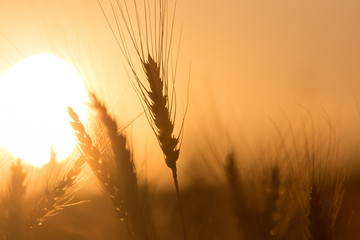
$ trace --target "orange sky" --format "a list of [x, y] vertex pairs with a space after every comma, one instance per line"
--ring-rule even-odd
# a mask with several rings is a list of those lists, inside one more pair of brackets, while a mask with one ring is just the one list
[[[185, 138], [196, 138], [195, 133], [199, 135], [203, 128], [212, 128], [215, 121], [221, 121], [224, 129], [232, 127], [241, 130], [249, 138], [263, 131], [267, 132], [273, 127], [269, 122], [269, 117], [278, 121], [283, 118], [280, 108], [284, 110], [290, 117], [301, 111], [298, 104], [304, 105], [313, 112], [315, 118], [321, 122], [325, 111], [342, 133], [354, 133], [354, 126], [359, 126], [360, 116], [355, 112], [354, 95], [360, 100], [360, 2], [355, 0], [342, 1], [338, 0], [299, 1], [279, 0], [274, 1], [260, 0], [215, 0], [211, 1], [199, 0], [178, 0], [177, 31], [183, 26], [179, 68], [180, 74], [179, 83], [180, 112], [185, 108], [187, 76], [191, 64], [190, 107]], [[4, 72], [10, 65], [26, 56], [54, 48], [65, 53], [69, 52], [79, 60], [89, 65], [96, 80], [92, 82], [92, 87], [100, 88], [99, 92], [112, 110], [121, 109], [119, 120], [126, 122], [132, 120], [141, 109], [129, 83], [112, 36], [96, 0], [70, 0], [60, 1], [38, 0], [14, 0], [10, 1], [0, 0], [0, 73]], [[147, 126], [135, 123], [131, 132], [147, 131], [150, 141], [136, 139], [140, 148], [157, 146]], [[221, 135], [222, 129], [213, 130]], [[199, 119], [206, 123], [199, 125]], [[135, 104], [126, 104], [133, 100]]]

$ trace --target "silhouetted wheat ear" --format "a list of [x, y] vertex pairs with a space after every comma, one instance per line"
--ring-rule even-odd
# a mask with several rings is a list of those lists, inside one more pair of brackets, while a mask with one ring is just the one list
[[143, 65], [150, 88], [148, 92], [149, 99], [150, 99], [148, 108], [149, 107], [151, 119], [154, 124], [154, 131], [159, 142], [161, 148], [165, 156], [165, 160], [167, 165], [172, 171], [176, 173], [176, 162], [179, 156], [179, 150], [178, 145], [179, 143], [178, 138], [173, 135], [174, 128], [174, 124], [171, 119], [170, 113], [168, 107], [168, 96], [164, 92], [164, 84], [162, 79], [160, 75], [160, 71], [159, 66], [149, 54], [148, 57], [148, 61], [143, 63]]
[[[133, 4], [120, 1], [116, 1], [116, 5], [110, 2], [112, 13], [115, 20], [115, 25], [110, 24], [113, 23], [107, 15], [102, 3], [98, 0], [100, 6], [120, 49], [124, 56], [133, 75], [134, 79], [132, 83], [140, 99], [149, 123], [156, 136], [164, 156], [166, 164], [172, 171], [173, 179], [177, 195], [183, 230], [184, 238], [187, 239], [186, 234], [182, 208], [179, 191], [176, 162], [179, 156], [179, 137], [182, 132], [182, 127], [177, 137], [174, 133], [174, 124], [176, 112], [176, 96], [174, 86], [169, 87], [169, 82], [174, 85], [176, 76], [176, 71], [170, 66], [171, 60], [174, 20], [175, 16], [176, 0], [171, 5], [170, 1], [162, 0], [157, 0], [153, 1], [153, 9], [149, 1], [139, 2], [133, 1]], [[136, 13], [136, 19], [130, 17], [128, 4], [132, 6]], [[141, 4], [143, 12], [142, 18], [138, 15]], [[127, 44], [126, 37], [130, 37], [131, 41], [130, 45]], [[129, 54], [134, 51], [135, 55]], [[146, 79], [142, 79], [144, 74]]]
[[310, 207], [308, 217], [309, 221], [309, 225], [310, 237], [313, 240], [328, 240], [332, 239], [332, 236], [330, 226], [328, 223], [329, 219], [324, 218], [324, 210], [322, 205], [321, 192], [315, 183], [311, 187], [310, 197], [309, 202], [310, 200]]
[[108, 114], [106, 110], [99, 101], [93, 106], [99, 107], [100, 114], [106, 125], [108, 133], [111, 137], [112, 150], [115, 155], [109, 158], [103, 158], [97, 148], [94, 146], [90, 137], [86, 132], [84, 127], [79, 120], [77, 115], [70, 107], [68, 108], [69, 114], [73, 121], [70, 123], [75, 132], [80, 150], [84, 155], [85, 159], [100, 182], [106, 193], [108, 194], [117, 215], [121, 221], [126, 223], [128, 227], [129, 233], [135, 239], [150, 239], [146, 227], [151, 222], [146, 222], [148, 219], [141, 214], [142, 209], [138, 197], [138, 190], [136, 176], [132, 159], [130, 152], [126, 147], [125, 137], [117, 134], [117, 130], [116, 124]]
[[[138, 16], [136, 23], [129, 15], [124, 13], [129, 11], [128, 6], [126, 2], [117, 1], [115, 5], [111, 4], [112, 9], [112, 13], [115, 17], [116, 25], [112, 26], [110, 19], [106, 13], [102, 3], [98, 1], [111, 30], [130, 68], [134, 78], [133, 85], [139, 97], [142, 101], [143, 106], [150, 125], [154, 132], [164, 155], [167, 166], [172, 170], [175, 182], [177, 181], [176, 162], [179, 156], [179, 136], [174, 135], [174, 125], [176, 110], [176, 99], [174, 86], [169, 87], [169, 82], [174, 85], [176, 75], [170, 64], [171, 49], [173, 37], [172, 36], [176, 5], [175, 0], [172, 7], [170, 2], [163, 0], [156, 0], [153, 2], [155, 12], [152, 20], [150, 2], [144, 1], [143, 9], [145, 15], [142, 17]], [[137, 13], [141, 4], [134, 1], [132, 6]], [[124, 40], [126, 35], [132, 40], [130, 46]], [[135, 51], [135, 55], [130, 55], [130, 47]], [[143, 19], [145, 30], [139, 24]], [[124, 24], [124, 28], [119, 26]], [[144, 74], [146, 79], [142, 79]], [[135, 31], [134, 32], [134, 28], [139, 28]], [[134, 33], [138, 31], [139, 35]], [[151, 31], [158, 28], [158, 30]], [[181, 129], [179, 135], [181, 135]]]
[[278, 239], [278, 233], [277, 224], [279, 220], [280, 214], [278, 208], [278, 202], [280, 198], [280, 186], [281, 182], [280, 177], [280, 169], [278, 165], [276, 165], [271, 168], [271, 173], [270, 186], [267, 188], [265, 200], [266, 201], [265, 206], [265, 210], [263, 218], [264, 220], [264, 225], [263, 227], [265, 235], [264, 234], [264, 239]]
[[169, 101], [166, 88], [163, 81], [160, 69], [161, 64], [156, 62], [150, 54], [148, 54], [148, 61], [142, 61], [143, 66], [150, 88], [147, 90], [148, 98], [144, 97], [143, 99], [149, 110], [148, 118], [150, 118], [150, 124], [158, 140], [160, 146], [164, 155], [166, 164], [172, 171], [175, 188], [177, 195], [183, 229], [184, 239], [187, 239], [183, 214], [182, 206], [180, 197], [176, 162], [179, 156], [179, 138], [174, 135], [174, 123], [171, 117], [171, 113], [169, 110]]
[[242, 181], [237, 164], [235, 153], [231, 152], [226, 155], [225, 171], [228, 183], [229, 184], [235, 211], [234, 211], [238, 225], [240, 230], [239, 234], [240, 234], [246, 239], [254, 239], [253, 232], [259, 231], [258, 226], [256, 220], [256, 215], [251, 212], [247, 198]]
[[23, 184], [26, 178], [26, 174], [23, 170], [23, 166], [21, 161], [22, 160], [18, 159], [16, 165], [12, 163], [11, 170], [11, 177], [9, 185], [9, 194], [6, 203], [7, 218], [7, 222], [5, 231], [6, 231], [5, 235], [7, 240], [20, 240], [25, 239], [26, 232], [25, 229], [25, 215], [26, 215], [24, 207], [24, 198], [26, 190], [26, 186]]
[[119, 179], [119, 187], [123, 201], [123, 205], [127, 212], [127, 216], [132, 232], [136, 239], [154, 239], [154, 232], [152, 219], [147, 210], [143, 208], [143, 202], [140, 198], [139, 188], [132, 154], [127, 145], [127, 140], [125, 134], [119, 133], [116, 121], [109, 114], [104, 104], [102, 104], [94, 94], [90, 94], [91, 100], [91, 106], [97, 113], [100, 120], [104, 125], [110, 141], [109, 142], [113, 154], [110, 159], [103, 159], [109, 162], [115, 162], [115, 173]]
[[101, 160], [99, 151], [94, 145], [89, 135], [87, 134], [83, 125], [80, 121], [77, 114], [73, 110], [71, 107], [68, 107], [68, 112], [73, 121], [70, 124], [74, 131], [76, 136], [79, 149], [84, 156], [86, 161], [91, 168], [93, 172], [100, 182], [105, 190], [109, 195], [113, 205], [115, 208], [119, 217], [124, 220], [126, 214], [123, 212], [122, 201], [121, 197], [118, 195], [120, 194], [119, 189], [115, 183], [116, 181], [115, 176], [109, 172], [109, 170], [105, 163]]
[[92, 101], [92, 107], [96, 110], [101, 121], [105, 127], [108, 135], [110, 139], [111, 148], [113, 152], [116, 166], [122, 179], [123, 183], [127, 190], [137, 191], [137, 179], [133, 157], [130, 151], [127, 146], [127, 141], [125, 135], [121, 133], [118, 133], [117, 123], [115, 121], [109, 114], [106, 108], [97, 98], [94, 94], [90, 94]]
[[67, 172], [66, 176], [53, 187], [50, 189], [46, 188], [45, 192], [38, 203], [36, 207], [32, 208], [28, 221], [28, 228], [32, 229], [43, 224], [45, 220], [49, 217], [57, 215], [66, 207], [72, 205], [71, 201], [73, 200], [74, 194], [74, 189], [80, 180], [81, 182], [80, 176], [84, 168], [85, 161], [85, 157], [81, 156], [75, 162], [71, 169]]

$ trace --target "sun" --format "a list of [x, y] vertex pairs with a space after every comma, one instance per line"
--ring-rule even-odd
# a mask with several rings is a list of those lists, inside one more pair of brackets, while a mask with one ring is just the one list
[[67, 106], [71, 106], [79, 115], [82, 120], [85, 118], [85, 109], [87, 96], [82, 77], [73, 66], [57, 56], [50, 54], [38, 54], [27, 58], [19, 62], [10, 68], [0, 79], [0, 143], [13, 155], [32, 165], [39, 167], [48, 162], [50, 158], [50, 149], [53, 148], [57, 153], [57, 159], [62, 160], [72, 152], [75, 147], [76, 142], [74, 134], [69, 124], [69, 117], [67, 111]]

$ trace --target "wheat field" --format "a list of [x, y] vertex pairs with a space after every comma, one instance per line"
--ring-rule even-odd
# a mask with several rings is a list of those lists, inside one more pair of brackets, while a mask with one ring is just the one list
[[[282, 239], [343, 240], [360, 239], [360, 205], [360, 111], [359, 70], [355, 65], [359, 34], [345, 23], [360, 20], [353, 9], [360, 10], [360, 6], [345, 7], [338, 1], [332, 5], [306, 2], [293, 5], [282, 0], [274, 8], [262, 0], [258, 4], [245, 1], [234, 3], [177, 1], [173, 0], [128, 0], [50, 1], [36, 0], [25, 2], [19, 0], [4, 4], [2, 18], [8, 22], [0, 24], [1, 74], [20, 59], [43, 52], [53, 54], [68, 63], [83, 81], [86, 98], [84, 110], [70, 100], [83, 95], [73, 80], [64, 88], [45, 89], [45, 84], [30, 88], [32, 84], [18, 83], [13, 91], [1, 89], [0, 117], [11, 121], [1, 121], [0, 136], [0, 240], [65, 239], [87, 240], [108, 239], [164, 239], [169, 240], [214, 239], [278, 240]], [[12, 152], [6, 143], [11, 142], [31, 150], [34, 143], [40, 145], [54, 140], [39, 138], [41, 127], [47, 134], [48, 115], [53, 115], [52, 108], [65, 113], [55, 117], [61, 122], [66, 122], [67, 130], [55, 125], [63, 133], [69, 131], [74, 144], [64, 158], [56, 141], [52, 142], [46, 163], [37, 165], [28, 160], [29, 156]], [[49, 102], [54, 92], [60, 92], [59, 99], [68, 106], [54, 104], [35, 111], [37, 103]], [[40, 127], [28, 138], [21, 139], [29, 127], [18, 126], [34, 118]], [[50, 78], [62, 78], [61, 70], [55, 73], [43, 62], [40, 71], [50, 69]], [[305, 69], [287, 70], [298, 63], [304, 59]], [[36, 88], [48, 94], [38, 98]], [[24, 114], [12, 117], [15, 108]], [[317, 8], [324, 10], [322, 17], [317, 17]], [[21, 129], [18, 135], [5, 129]], [[326, 41], [330, 35], [345, 36]], [[327, 25], [331, 18], [338, 24]], [[27, 79], [29, 73], [24, 71], [22, 78]], [[26, 105], [33, 97], [37, 102]], [[190, 63], [192, 52], [196, 63]], [[11, 105], [16, 98], [21, 104]], [[289, 77], [283, 88], [278, 87]], [[16, 117], [26, 120], [19, 124]], [[312, 32], [316, 24], [322, 27]]]

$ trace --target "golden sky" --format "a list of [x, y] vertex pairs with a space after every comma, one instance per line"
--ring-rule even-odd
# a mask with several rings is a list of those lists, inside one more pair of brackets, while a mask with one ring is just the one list
[[[183, 111], [186, 101], [187, 77], [190, 70], [190, 105], [184, 139], [195, 138], [208, 128], [220, 133], [234, 127], [250, 138], [263, 131], [268, 132], [272, 127], [269, 118], [279, 121], [283, 120], [282, 110], [290, 117], [301, 115], [301, 104], [311, 111], [315, 119], [324, 120], [324, 115], [328, 114], [341, 133], [354, 133], [354, 126], [359, 126], [360, 117], [356, 110], [354, 96], [360, 100], [360, 2], [356, 0], [306, 0], [302, 1], [286, 0], [269, 1], [265, 0], [179, 0], [175, 32], [179, 33], [182, 26], [182, 36], [179, 66], [179, 112]], [[62, 1], [42, 0], [0, 0], [0, 73], [5, 72], [11, 65], [25, 57], [52, 49], [57, 51], [59, 55], [71, 54], [73, 58], [90, 68], [95, 80], [91, 80], [91, 87], [96, 88], [102, 99], [107, 102], [111, 110], [121, 109], [121, 113], [117, 112], [119, 119], [124, 122], [130, 121], [142, 110], [127, 79], [118, 49], [96, 0], [66, 0]], [[146, 144], [139, 144], [139, 148], [156, 147], [155, 138], [148, 136], [151, 141], [135, 139]], [[148, 127], [137, 128], [136, 121], [131, 130], [134, 134], [134, 141], [137, 132], [145, 131], [150, 135], [152, 134]], [[214, 126], [222, 126], [222, 128], [214, 130]], [[200, 120], [207, 124], [199, 124]]]

